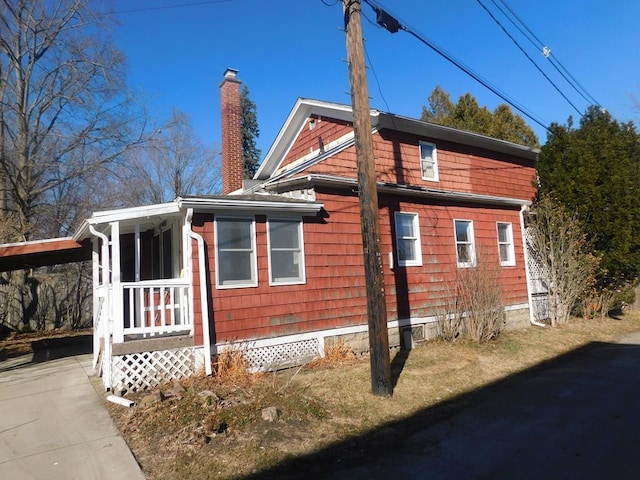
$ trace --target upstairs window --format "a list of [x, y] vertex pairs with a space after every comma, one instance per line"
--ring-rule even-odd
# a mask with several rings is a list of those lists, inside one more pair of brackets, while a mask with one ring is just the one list
[[473, 226], [473, 222], [468, 220], [454, 220], [455, 230], [455, 235], [457, 259], [457, 265], [461, 268], [466, 268], [474, 266], [476, 265], [474, 238]]
[[515, 261], [514, 246], [512, 228], [512, 223], [497, 222], [497, 226], [499, 257], [501, 266], [514, 266], [516, 262]]
[[422, 261], [419, 224], [418, 215], [413, 213], [405, 213], [395, 212], [395, 224], [396, 240], [398, 263], [399, 266], [418, 266], [422, 265]]
[[422, 179], [432, 181], [438, 181], [438, 172], [436, 148], [435, 144], [424, 142], [420, 142], [419, 144], [421, 168]]
[[215, 223], [217, 284], [219, 288], [246, 287], [257, 286], [255, 235], [255, 223], [253, 218], [227, 218], [217, 217]]
[[270, 284], [275, 285], [304, 283], [305, 279], [302, 222], [301, 219], [270, 219], [268, 221], [268, 234], [269, 266]]

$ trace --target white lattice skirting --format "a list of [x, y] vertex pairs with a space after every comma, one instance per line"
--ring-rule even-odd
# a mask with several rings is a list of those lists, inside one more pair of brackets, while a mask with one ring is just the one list
[[177, 349], [125, 354], [112, 357], [112, 368], [111, 385], [114, 390], [128, 392], [157, 387], [164, 382], [189, 377], [195, 373], [196, 367], [194, 347], [185, 347]]
[[248, 347], [245, 354], [249, 362], [250, 370], [255, 371], [269, 371], [304, 364], [320, 356], [319, 343], [317, 338], [312, 338], [293, 342], [257, 347]]

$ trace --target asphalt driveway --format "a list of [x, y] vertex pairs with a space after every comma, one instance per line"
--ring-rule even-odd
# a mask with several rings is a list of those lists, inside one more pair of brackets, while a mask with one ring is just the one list
[[90, 354], [80, 354], [68, 349], [39, 352], [35, 356], [25, 356], [0, 362], [0, 479], [25, 480], [45, 479], [50, 480], [91, 480], [95, 479], [116, 480], [144, 480], [143, 476], [132, 454], [117, 430], [104, 406], [104, 397], [92, 385], [92, 358]]
[[407, 479], [434, 480], [499, 479], [592, 480], [601, 479], [634, 480], [640, 478], [640, 332], [625, 337], [618, 343], [595, 342], [475, 391], [419, 412], [411, 417], [386, 425], [365, 435], [330, 447], [307, 458], [294, 459], [271, 470], [253, 475], [251, 479], [325, 478], [335, 480]]

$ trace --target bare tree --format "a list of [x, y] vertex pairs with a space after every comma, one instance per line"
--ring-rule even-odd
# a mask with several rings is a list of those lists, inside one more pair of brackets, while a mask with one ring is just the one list
[[568, 320], [581, 299], [593, 285], [598, 268], [599, 261], [591, 252], [578, 220], [549, 195], [542, 195], [536, 205], [527, 227], [527, 242], [530, 253], [541, 268], [543, 281], [547, 285], [551, 325], [555, 326]]
[[203, 144], [194, 133], [188, 116], [175, 108], [165, 126], [144, 147], [134, 149], [129, 152], [128, 171], [120, 171], [122, 187], [127, 191], [122, 193], [122, 198], [128, 198], [130, 204], [152, 204], [170, 201], [181, 195], [210, 194], [220, 190], [221, 168], [216, 150]]
[[23, 240], [43, 234], [38, 228], [42, 224], [41, 207], [57, 200], [53, 194], [55, 189], [73, 180], [97, 174], [102, 167], [116, 161], [124, 151], [141, 141], [141, 130], [132, 116], [124, 82], [124, 57], [114, 46], [108, 35], [109, 17], [91, 10], [91, 2], [80, 0], [0, 0], [0, 176], [5, 186], [3, 208], [17, 215]]
[[[124, 57], [109, 37], [110, 17], [91, 8], [98, 3], [84, 0], [0, 0], [0, 212], [3, 219], [9, 219], [11, 228], [3, 228], [2, 241], [7, 242], [69, 234], [92, 205], [92, 193], [106, 169], [116, 164], [124, 152], [143, 141], [144, 116], [133, 110], [136, 103], [128, 93], [124, 79]], [[0, 275], [0, 284], [4, 307], [0, 313], [2, 321], [20, 329], [38, 326], [38, 318], [43, 318], [45, 304], [40, 305], [44, 275], [30, 271], [17, 271]]]

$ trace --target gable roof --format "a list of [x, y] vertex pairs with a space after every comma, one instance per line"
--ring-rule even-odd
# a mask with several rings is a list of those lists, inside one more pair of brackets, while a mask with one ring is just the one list
[[[443, 126], [381, 111], [371, 108], [371, 123], [373, 132], [385, 129], [394, 130], [439, 140], [485, 149], [535, 161], [540, 150], [529, 147], [471, 132]], [[306, 121], [311, 115], [353, 122], [352, 106], [303, 98], [299, 98], [294, 106], [256, 173], [253, 179], [260, 180], [267, 180], [277, 171], [304, 126]]]

